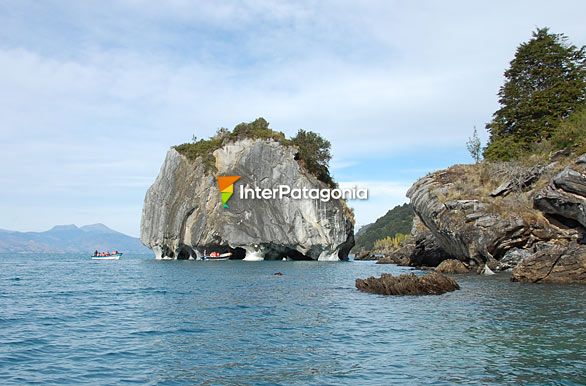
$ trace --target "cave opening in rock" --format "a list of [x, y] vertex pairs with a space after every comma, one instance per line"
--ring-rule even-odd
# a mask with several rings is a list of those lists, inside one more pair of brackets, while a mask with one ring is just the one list
[[179, 251], [177, 255], [177, 259], [180, 260], [188, 260], [191, 256], [195, 257], [193, 251], [190, 247], [186, 245], [182, 245], [179, 249]]
[[207, 255], [205, 256], [210, 256], [210, 254], [215, 252], [220, 254], [231, 253], [229, 260], [243, 260], [246, 256], [246, 249], [239, 247], [233, 248], [229, 246], [225, 245], [219, 245], [208, 245], [204, 247], [199, 247], [202, 249], [199, 249], [201, 253]]
[[293, 248], [281, 245], [270, 244], [265, 246], [264, 260], [281, 260], [285, 259], [294, 260], [314, 260]]
[[236, 248], [231, 249], [232, 255], [230, 258], [232, 260], [243, 260], [246, 256], [246, 250], [242, 248], [238, 247]]
[[311, 257], [307, 256], [300, 252], [296, 250], [291, 248], [287, 248], [286, 257], [293, 260], [304, 260], [306, 261], [313, 260]]

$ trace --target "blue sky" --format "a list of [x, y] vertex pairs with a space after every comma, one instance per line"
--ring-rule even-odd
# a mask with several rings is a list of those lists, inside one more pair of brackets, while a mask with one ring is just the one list
[[535, 27], [550, 26], [553, 32], [565, 32], [576, 45], [586, 44], [586, 3], [579, 1], [416, 1], [180, 1], [0, 1], [0, 185], [0, 228], [18, 230], [45, 230], [55, 224], [100, 222], [128, 234], [137, 235], [143, 198], [170, 146], [190, 140], [193, 134], [201, 138], [211, 135], [219, 127], [228, 127], [263, 116], [277, 129], [293, 135], [300, 128], [317, 131], [333, 142], [332, 170], [336, 179], [344, 184], [365, 183], [370, 189], [370, 200], [353, 203], [359, 225], [371, 222], [398, 203], [405, 202], [404, 192], [415, 180], [430, 171], [456, 163], [471, 163], [464, 144], [475, 125], [481, 131], [497, 107], [496, 96], [503, 74], [519, 43], [528, 39]]

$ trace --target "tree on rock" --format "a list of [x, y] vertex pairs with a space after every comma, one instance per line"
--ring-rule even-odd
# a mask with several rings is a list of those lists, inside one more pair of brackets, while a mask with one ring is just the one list
[[333, 187], [335, 184], [329, 172], [329, 162], [331, 158], [331, 154], [330, 152], [331, 146], [330, 142], [314, 132], [310, 131], [306, 131], [301, 129], [297, 133], [291, 140], [292, 143], [298, 147], [299, 151], [298, 155], [300, 160], [310, 172], [316, 176], [320, 180]]
[[493, 160], [505, 160], [515, 158], [522, 152], [530, 149], [533, 144], [550, 138], [561, 121], [569, 116], [586, 101], [586, 50], [584, 46], [580, 48], [569, 44], [565, 35], [550, 33], [547, 27], [535, 30], [531, 39], [518, 47], [515, 55], [504, 75], [506, 79], [498, 94], [501, 107], [493, 114], [493, 119], [486, 127], [490, 134], [490, 141], [484, 153], [485, 158]]

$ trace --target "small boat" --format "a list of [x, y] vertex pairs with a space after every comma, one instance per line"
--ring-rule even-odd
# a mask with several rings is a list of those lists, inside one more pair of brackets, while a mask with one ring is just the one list
[[232, 256], [232, 252], [231, 254], [230, 252], [221, 254], [217, 252], [213, 252], [209, 254], [211, 255], [206, 255], [204, 250], [204, 253], [203, 260], [212, 261], [216, 261], [229, 260], [230, 256]]
[[104, 256], [91, 256], [91, 259], [94, 260], [119, 260], [123, 253], [114, 253], [116, 254], [112, 254]]

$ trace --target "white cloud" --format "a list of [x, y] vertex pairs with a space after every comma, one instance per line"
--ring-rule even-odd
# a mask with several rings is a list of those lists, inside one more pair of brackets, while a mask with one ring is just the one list
[[[118, 193], [109, 195], [107, 205], [133, 201], [138, 209], [144, 191], [155, 176], [168, 146], [189, 140], [192, 134], [205, 138], [220, 126], [232, 127], [238, 122], [265, 116], [276, 128], [292, 133], [300, 128], [319, 131], [333, 143], [332, 171], [367, 168], [369, 160], [400, 151], [407, 157], [427, 157], [423, 149], [462, 146], [475, 124], [480, 130], [496, 107], [496, 96], [502, 73], [519, 42], [527, 39], [535, 26], [550, 25], [555, 32], [566, 32], [577, 45], [586, 41], [582, 18], [583, 2], [497, 2], [475, 3], [460, 1], [441, 2], [349, 1], [300, 2], [251, 0], [242, 2], [176, 1], [161, 3], [135, 0], [108, 3], [60, 2], [49, 4], [23, 1], [2, 9], [0, 39], [0, 164], [0, 182], [15, 189], [0, 193], [3, 202], [17, 203], [22, 195], [39, 201], [51, 196], [51, 205], [76, 211], [96, 183], [118, 187]], [[355, 204], [359, 222], [371, 222], [392, 206], [405, 201], [406, 185], [366, 180], [372, 190], [369, 202]], [[27, 224], [64, 222], [53, 212], [46, 211], [46, 220], [10, 221], [21, 208], [9, 204], [1, 228], [27, 228]], [[134, 209], [126, 216], [107, 223], [129, 233], [136, 233], [141, 210]], [[85, 223], [92, 223], [102, 209], [88, 209]], [[78, 200], [72, 200], [71, 193], [59, 201], [58, 195], [76, 186]]]

